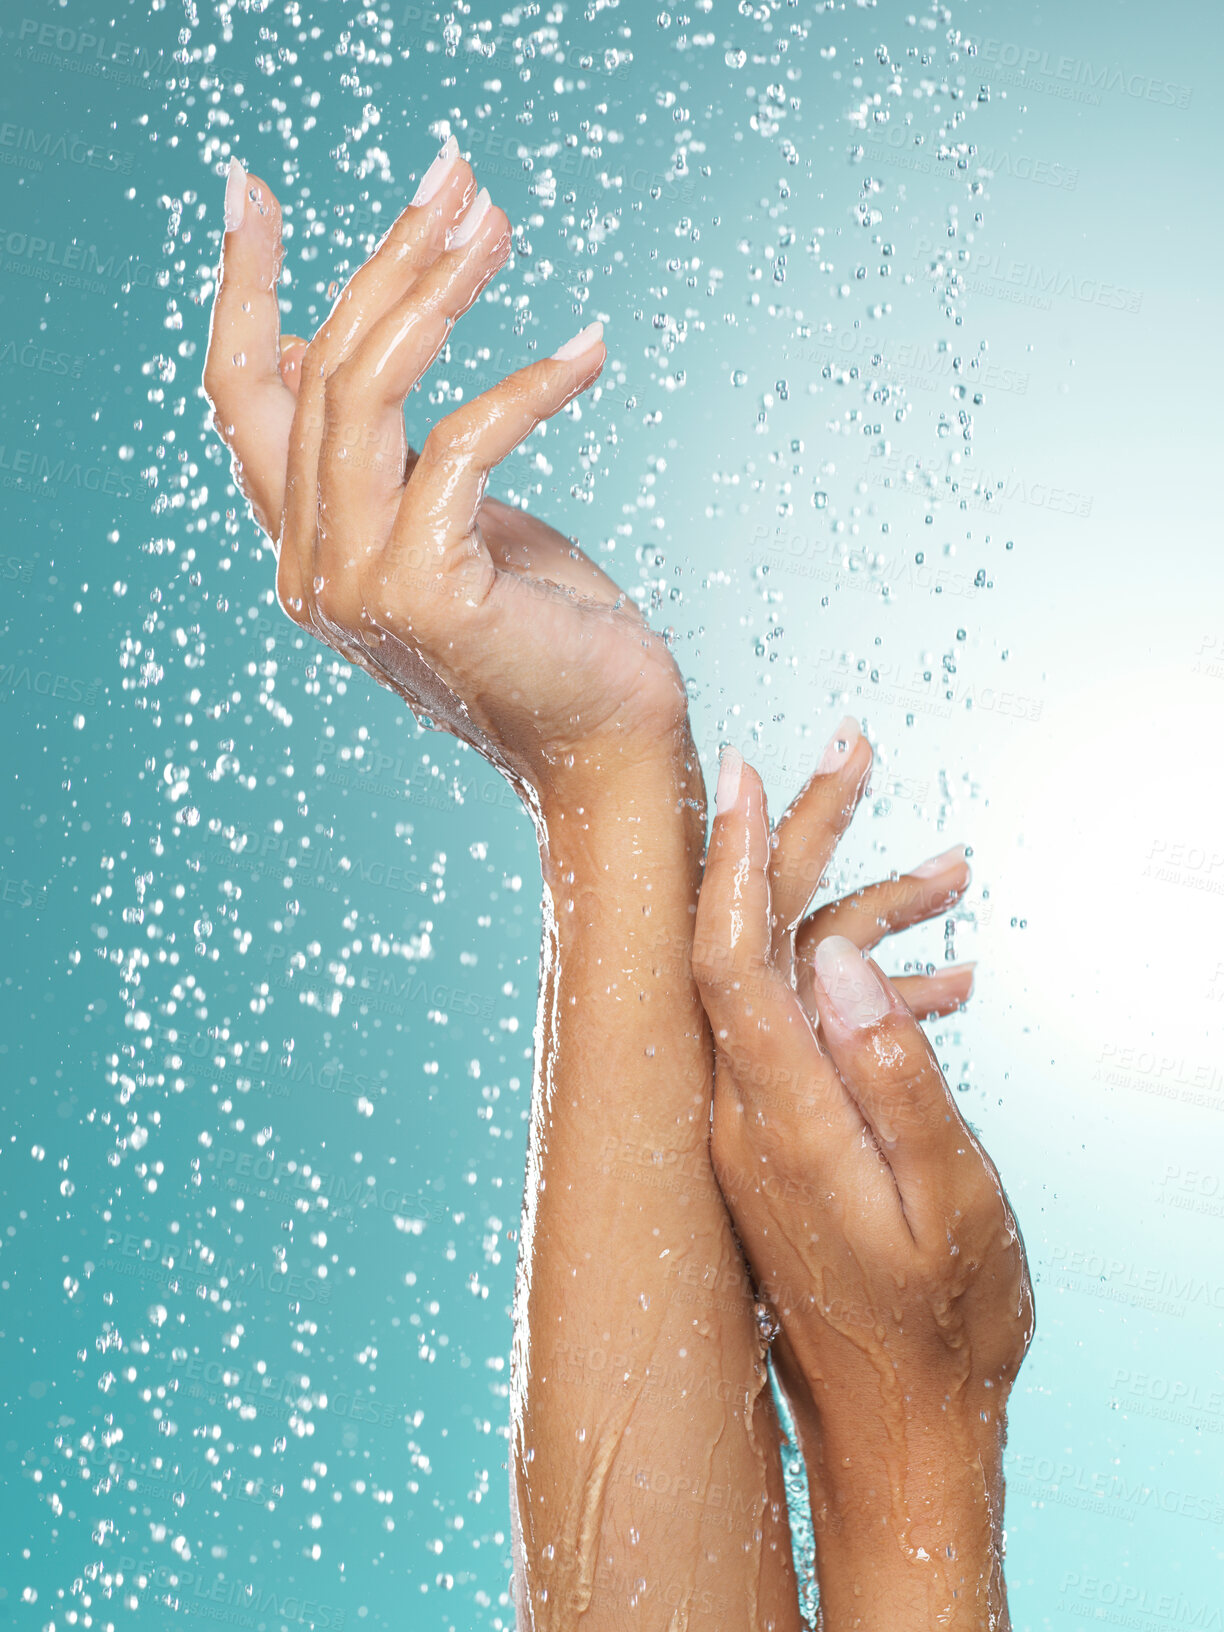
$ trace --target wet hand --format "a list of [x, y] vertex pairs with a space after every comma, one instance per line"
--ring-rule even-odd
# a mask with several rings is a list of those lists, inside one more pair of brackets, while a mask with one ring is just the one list
[[808, 1467], [826, 1627], [886, 1625], [900, 1613], [950, 1616], [947, 1625], [999, 1625], [1001, 1468], [1005, 1402], [1033, 1333], [1032, 1303], [1023, 1243], [994, 1167], [962, 1118], [916, 1017], [955, 1009], [970, 990], [971, 971], [963, 968], [891, 981], [864, 952], [884, 936], [946, 910], [966, 889], [970, 873], [960, 850], [803, 917], [866, 785], [872, 754], [851, 720], [846, 721], [809, 784], [771, 835], [761, 779], [734, 754], [725, 757], [696, 927], [693, 965], [717, 1045], [712, 1151], [715, 1169], [761, 1294], [781, 1325], [774, 1358], [797, 1417]]
[[216, 429], [232, 453], [235, 478], [278, 553], [277, 593], [291, 619], [403, 696], [418, 714], [476, 746], [516, 784], [537, 817], [551, 798], [572, 806], [622, 770], [640, 779], [667, 753], [688, 754], [687, 697], [671, 653], [617, 586], [570, 540], [535, 518], [484, 496], [489, 473], [524, 439], [597, 381], [606, 357], [601, 324], [590, 325], [551, 357], [526, 366], [437, 422], [417, 454], [406, 440], [403, 402], [510, 253], [510, 227], [450, 140], [369, 260], [351, 277], [313, 339], [281, 335], [277, 291], [283, 255], [281, 208], [267, 183], [233, 165], [226, 195], [226, 230], [204, 379]]

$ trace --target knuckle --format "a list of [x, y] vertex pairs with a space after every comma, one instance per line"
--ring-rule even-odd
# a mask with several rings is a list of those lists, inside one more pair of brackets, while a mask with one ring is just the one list
[[[363, 626], [374, 631], [396, 631], [405, 634], [404, 601], [401, 582], [383, 572], [361, 576], [359, 591]], [[411, 627], [413, 632], [425, 622], [428, 610], [428, 597], [414, 586]], [[408, 638], [415, 639], [414, 635], [408, 631]]]
[[300, 356], [301, 370], [303, 383], [313, 379], [325, 379], [330, 372], [329, 365], [334, 344], [328, 334], [329, 325], [325, 324], [306, 345]]
[[325, 458], [334, 458], [338, 455], [348, 458], [360, 454], [366, 463], [377, 449], [378, 441], [368, 416], [362, 413], [358, 391], [343, 381], [336, 385], [334, 375], [325, 383], [321, 451]]
[[206, 397], [215, 410], [220, 410], [222, 398], [232, 376], [230, 366], [222, 362], [220, 358], [210, 354], [204, 366], [201, 383]]
[[926, 915], [928, 909], [932, 904], [932, 892], [926, 881], [909, 875], [904, 875], [889, 886], [881, 911], [898, 922], [908, 922]]
[[758, 1133], [784, 1125], [789, 1130], [801, 1108], [808, 1083], [806, 1079], [783, 1054], [772, 1048], [750, 1026], [719, 1038], [720, 1059], [729, 1071], [733, 1097], [751, 1105], [754, 1113], [754, 1128]]
[[894, 1137], [928, 1140], [936, 1138], [945, 1131], [951, 1114], [942, 1097], [933, 1096], [919, 1077], [908, 1075], [891, 1080], [886, 1089], [888, 1124]]
[[421, 224], [417, 210], [411, 207], [406, 207], [399, 213], [377, 245], [372, 259], [385, 249], [389, 247], [393, 249], [404, 244], [411, 243], [421, 235]]
[[471, 408], [458, 410], [439, 421], [430, 431], [421, 452], [421, 460], [426, 463], [453, 463], [472, 457], [481, 425]]
[[315, 609], [318, 616], [325, 624], [337, 629], [346, 628], [347, 598], [334, 578], [328, 578], [315, 590]]
[[311, 628], [311, 616], [295, 572], [286, 560], [287, 553], [282, 546], [281, 559], [278, 568], [276, 582], [277, 600], [283, 612], [297, 625], [304, 628]]
[[278, 602], [284, 612], [297, 626], [307, 630], [312, 630], [313, 626], [311, 617], [302, 600], [290, 593], [286, 593], [278, 584]]
[[874, 1074], [883, 1082], [900, 1093], [917, 1091], [933, 1080], [943, 1081], [938, 1066], [929, 1052], [925, 1036], [916, 1026], [909, 1012], [892, 1009], [865, 1034], [875, 1061]]
[[751, 954], [742, 941], [732, 942], [715, 931], [705, 935], [695, 936], [692, 952], [692, 967], [695, 980], [702, 986], [714, 991], [734, 991], [749, 999], [763, 1002], [773, 993], [774, 983], [768, 968]]
[[966, 1183], [962, 1211], [966, 1226], [975, 1235], [984, 1238], [999, 1231], [1001, 1241], [1015, 1240], [1017, 1224], [995, 1175], [988, 1165], [974, 1159], [974, 1170]]
[[693, 976], [699, 985], [712, 988], [719, 986], [730, 977], [730, 948], [715, 935], [698, 935], [694, 940], [691, 959]]
[[356, 363], [356, 359], [351, 357], [338, 364], [327, 376], [324, 383], [324, 429], [329, 440], [342, 442], [345, 446], [360, 439], [361, 420], [360, 409], [363, 404], [366, 376]]
[[[771, 866], [771, 880], [776, 890], [781, 889], [797, 895], [802, 894], [809, 900], [816, 893], [826, 870], [823, 856], [808, 849], [798, 851], [788, 848], [784, 853], [775, 853]], [[820, 909], [827, 912], [834, 909]]]

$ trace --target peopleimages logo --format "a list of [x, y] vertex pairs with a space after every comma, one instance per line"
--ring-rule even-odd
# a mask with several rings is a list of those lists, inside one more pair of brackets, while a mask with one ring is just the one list
[[1197, 1061], [1185, 1056], [1158, 1053], [1141, 1045], [1105, 1042], [1091, 1080], [1205, 1108], [1224, 1109], [1224, 1069], [1213, 1061]]
[[1129, 1523], [1142, 1513], [1157, 1511], [1211, 1525], [1224, 1525], [1224, 1500], [1217, 1496], [1159, 1486], [1117, 1471], [1096, 1471], [1075, 1462], [1029, 1452], [1009, 1452], [1007, 1459], [1009, 1492], [1019, 1487], [1026, 1494], [1040, 1494], [1042, 1499], [1123, 1518]]
[[89, 682], [74, 677], [43, 670], [36, 670], [27, 665], [9, 664], [0, 666], [0, 702], [24, 693], [87, 706], [93, 705], [105, 684], [100, 680]]
[[60, 288], [83, 288], [95, 293], [106, 293], [116, 281], [125, 287], [135, 285], [146, 287], [169, 285], [168, 269], [154, 267], [133, 257], [120, 257], [113, 252], [103, 257], [95, 244], [62, 243], [24, 230], [0, 227], [0, 252], [6, 256], [4, 270], [12, 275], [53, 282]]
[[282, 1589], [261, 1587], [243, 1581], [202, 1575], [195, 1570], [141, 1560], [129, 1555], [118, 1558], [115, 1579], [155, 1590], [167, 1605], [173, 1603], [182, 1613], [245, 1627], [266, 1627], [266, 1616], [308, 1627], [314, 1632], [345, 1632], [347, 1610]]
[[25, 908], [32, 907], [39, 912], [45, 907], [48, 897], [48, 886], [38, 886], [26, 879], [0, 874], [0, 899], [6, 905], [13, 905]]
[[1057, 297], [1135, 314], [1142, 308], [1143, 291], [1084, 275], [1074, 270], [982, 252], [967, 260], [968, 250], [954, 259], [946, 245], [923, 236], [915, 241], [914, 259], [925, 262], [929, 273], [941, 275], [965, 289], [1035, 309], [1052, 310]]
[[80, 29], [36, 18], [26, 17], [21, 19], [15, 31], [15, 43], [11, 48], [14, 59], [21, 63], [43, 66], [87, 77], [105, 79], [111, 86], [138, 85], [150, 78], [154, 63], [162, 60], [164, 53], [159, 49], [155, 58], [142, 46], [87, 29]]
[[1224, 1392], [1202, 1388], [1199, 1383], [1119, 1368], [1111, 1385], [1116, 1392], [1110, 1402], [1111, 1409], [1193, 1429], [1196, 1435], [1224, 1435]]
[[1065, 1600], [1069, 1598], [1081, 1605], [1092, 1605], [1091, 1618], [1136, 1627], [1145, 1623], [1128, 1617], [1142, 1615], [1201, 1632], [1220, 1632], [1224, 1625], [1224, 1612], [1219, 1607], [1187, 1598], [1181, 1591], [1159, 1592], [1137, 1584], [1068, 1571], [1063, 1576], [1060, 1589]]
[[90, 466], [62, 455], [55, 458], [35, 450], [0, 443], [0, 469], [4, 486], [32, 493], [55, 492], [64, 487], [102, 493], [121, 498], [133, 498], [139, 490], [137, 473], [96, 466]]
[[196, 1268], [181, 1263], [182, 1249], [174, 1244], [115, 1230], [108, 1230], [106, 1238], [108, 1254], [103, 1263], [110, 1273], [136, 1279], [150, 1285], [167, 1286], [173, 1283], [176, 1288], [202, 1295], [214, 1290], [230, 1291], [237, 1288], [283, 1295], [290, 1299], [324, 1303], [330, 1300], [331, 1288], [323, 1279], [288, 1270], [268, 1269], [258, 1264], [241, 1264], [229, 1258], [220, 1265]]
[[[1069, 191], [1077, 188], [1079, 171], [1060, 162], [1008, 149], [974, 148], [969, 151], [979, 174], [985, 173], [992, 177], [1007, 177]], [[891, 124], [871, 125], [863, 134], [864, 144], [873, 160], [880, 159], [889, 164], [921, 173], [931, 173], [940, 163], [955, 159], [955, 153], [943, 148], [926, 151], [915, 146], [915, 140], [909, 127]]]
[[747, 564], [748, 568], [834, 583], [844, 590], [879, 594], [883, 587], [894, 593], [903, 588], [974, 598], [988, 585], [985, 572], [929, 564], [923, 559], [915, 560], [913, 554], [886, 556], [876, 553], [861, 562], [852, 558], [843, 539], [830, 533], [808, 533], [758, 526], [753, 534]]
[[418, 1191], [409, 1192], [377, 1183], [371, 1175], [356, 1175], [346, 1178], [291, 1159], [274, 1160], [271, 1156], [223, 1147], [210, 1160], [228, 1190], [242, 1189], [268, 1198], [279, 1191], [287, 1205], [294, 1205], [300, 1197], [342, 1213], [371, 1209], [393, 1214], [411, 1223], [445, 1220], [449, 1211], [443, 1198]]
[[73, 354], [41, 344], [27, 342], [19, 346], [17, 341], [13, 340], [0, 345], [0, 368], [16, 367], [80, 380], [90, 360], [81, 354]]
[[822, 364], [825, 378], [883, 380], [907, 389], [935, 390], [944, 385], [976, 390], [1003, 391], [1025, 395], [1032, 377], [981, 355], [962, 356], [944, 341], [903, 340], [858, 326], [837, 329], [831, 324], [823, 324], [787, 347], [787, 360]]
[[957, 469], [942, 461], [928, 461], [918, 454], [897, 447], [871, 456], [863, 472], [863, 480], [929, 504], [934, 499], [956, 504], [961, 508], [1001, 513], [1013, 502], [1081, 519], [1091, 517], [1094, 496], [1028, 477], [1015, 469], [990, 471], [969, 465]]
[[68, 133], [60, 133], [4, 122], [0, 127], [0, 162], [40, 173], [47, 161], [57, 164], [70, 163], [111, 172], [131, 174], [135, 163], [135, 154], [129, 151], [117, 153], [88, 141], [84, 137]]
[[1189, 108], [1193, 92], [1191, 86], [1082, 57], [1055, 54], [1033, 46], [987, 38], [977, 47], [981, 57], [999, 71], [991, 77], [997, 82], [1009, 82], [1064, 99], [1099, 105], [1104, 93], [1116, 93], [1181, 109]]
[[1224, 894], [1224, 848], [1159, 837], [1150, 842], [1141, 876], [1207, 893]]
[[365, 1393], [352, 1394], [342, 1391], [332, 1394], [305, 1386], [301, 1379], [279, 1376], [252, 1368], [239, 1370], [220, 1361], [206, 1360], [201, 1356], [181, 1356], [177, 1352], [171, 1359], [172, 1371], [198, 1387], [186, 1390], [191, 1398], [207, 1396], [215, 1401], [219, 1395], [240, 1396], [257, 1405], [281, 1407], [305, 1414], [324, 1413], [388, 1429], [413, 1417], [414, 1408], [406, 1403], [379, 1399]]
[[1193, 1307], [1224, 1312], [1224, 1282], [1178, 1269], [1145, 1265], [1091, 1250], [1055, 1246], [1050, 1249], [1042, 1278], [1052, 1277], [1060, 1287], [1102, 1300], [1122, 1302], [1163, 1314], [1182, 1317]]

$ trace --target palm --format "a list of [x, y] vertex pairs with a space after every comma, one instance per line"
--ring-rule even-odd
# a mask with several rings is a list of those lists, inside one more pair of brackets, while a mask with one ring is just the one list
[[[473, 205], [470, 170], [458, 160], [436, 203], [405, 211], [369, 261], [352, 277], [311, 342], [280, 334], [275, 289], [280, 262], [280, 210], [267, 185], [245, 177], [259, 212], [227, 236], [205, 384], [258, 522], [279, 544], [277, 592], [288, 615], [403, 696], [416, 711], [474, 744], [516, 781], [539, 786], [559, 760], [601, 732], [615, 748], [685, 733], [685, 691], [670, 653], [611, 579], [568, 539], [539, 519], [484, 495], [489, 472], [513, 447], [596, 379], [605, 357], [598, 331], [580, 348], [531, 365], [435, 425], [418, 454], [407, 445], [402, 406], [428, 364], [509, 251], [508, 223], [482, 193]], [[479, 230], [460, 237], [468, 212], [480, 216]]]
[[[699, 906], [693, 963], [718, 1044], [711, 1150], [714, 1166], [763, 1298], [772, 1304], [789, 1340], [780, 1355], [784, 1375], [798, 1360], [807, 1379], [854, 1375], [873, 1346], [908, 1357], [901, 1369], [942, 1389], [971, 1332], [974, 1374], [986, 1389], [1014, 1378], [1031, 1329], [1024, 1250], [993, 1166], [962, 1119], [937, 1060], [914, 1018], [956, 1009], [970, 993], [970, 969], [962, 966], [887, 982], [879, 972], [863, 977], [863, 952], [891, 934], [941, 915], [963, 894], [971, 878], [962, 847], [806, 913], [867, 783], [872, 755], [854, 720], [845, 720], [834, 735], [844, 752], [826, 759], [771, 834], [760, 778], [743, 764], [734, 803], [715, 822]], [[877, 1007], [855, 1010], [852, 1000], [869, 978]], [[835, 992], [854, 1018], [844, 1021], [830, 994]]]
[[[578, 547], [546, 523], [488, 499], [479, 510], [471, 553], [449, 587], [456, 625], [461, 616], [469, 631], [463, 642], [430, 643], [427, 673], [416, 655], [418, 618], [412, 573], [388, 575], [383, 556], [372, 551], [355, 586], [361, 602], [345, 608], [347, 626], [374, 625], [370, 651], [385, 677], [408, 701], [480, 747], [495, 742], [514, 757], [564, 754], [599, 733], [657, 734], [676, 730], [685, 719], [685, 695], [677, 667], [663, 639], [648, 628], [637, 608]], [[436, 692], [439, 678], [453, 697], [452, 705], [439, 715]]]

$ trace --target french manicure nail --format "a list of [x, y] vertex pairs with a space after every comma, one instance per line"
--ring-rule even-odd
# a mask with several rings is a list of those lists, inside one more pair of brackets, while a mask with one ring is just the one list
[[411, 201], [412, 206], [424, 204], [436, 195], [443, 185], [452, 166], [459, 153], [458, 145], [453, 133], [447, 139], [443, 146], [424, 174]]
[[847, 716], [840, 723], [826, 747], [816, 769], [816, 774], [828, 774], [841, 768], [847, 761], [861, 736], [861, 732], [857, 723], [853, 717]]
[[224, 204], [224, 223], [227, 231], [236, 231], [241, 227], [244, 218], [247, 188], [247, 175], [241, 162], [236, 158], [231, 158], [226, 184]]
[[721, 759], [715, 797], [715, 815], [725, 814], [734, 808], [738, 799], [743, 763], [742, 757], [734, 747], [728, 747], [724, 751]]
[[853, 943], [844, 937], [831, 936], [817, 943], [814, 961], [817, 979], [836, 1016], [850, 1029], [861, 1029], [874, 1025], [890, 1011], [890, 998], [871, 965]]
[[945, 966], [935, 971], [937, 978], [946, 978], [968, 974], [969, 978], [969, 987], [967, 996], [972, 996], [975, 978], [976, 961], [969, 961]]
[[553, 355], [553, 360], [572, 360], [582, 355], [603, 338], [603, 322], [596, 321], [588, 325], [576, 335], [561, 346]]
[[463, 247], [475, 236], [491, 206], [491, 196], [486, 188], [481, 188], [468, 211], [452, 232], [448, 245], [451, 249]]
[[553, 362], [573, 362], [574, 357], [580, 357], [604, 338], [604, 325], [600, 323], [589, 323], [572, 338], [568, 340], [553, 353]]
[[938, 877], [944, 874], [963, 868], [969, 871], [965, 855], [965, 845], [961, 843], [915, 867], [910, 870], [912, 876], [925, 879]]

